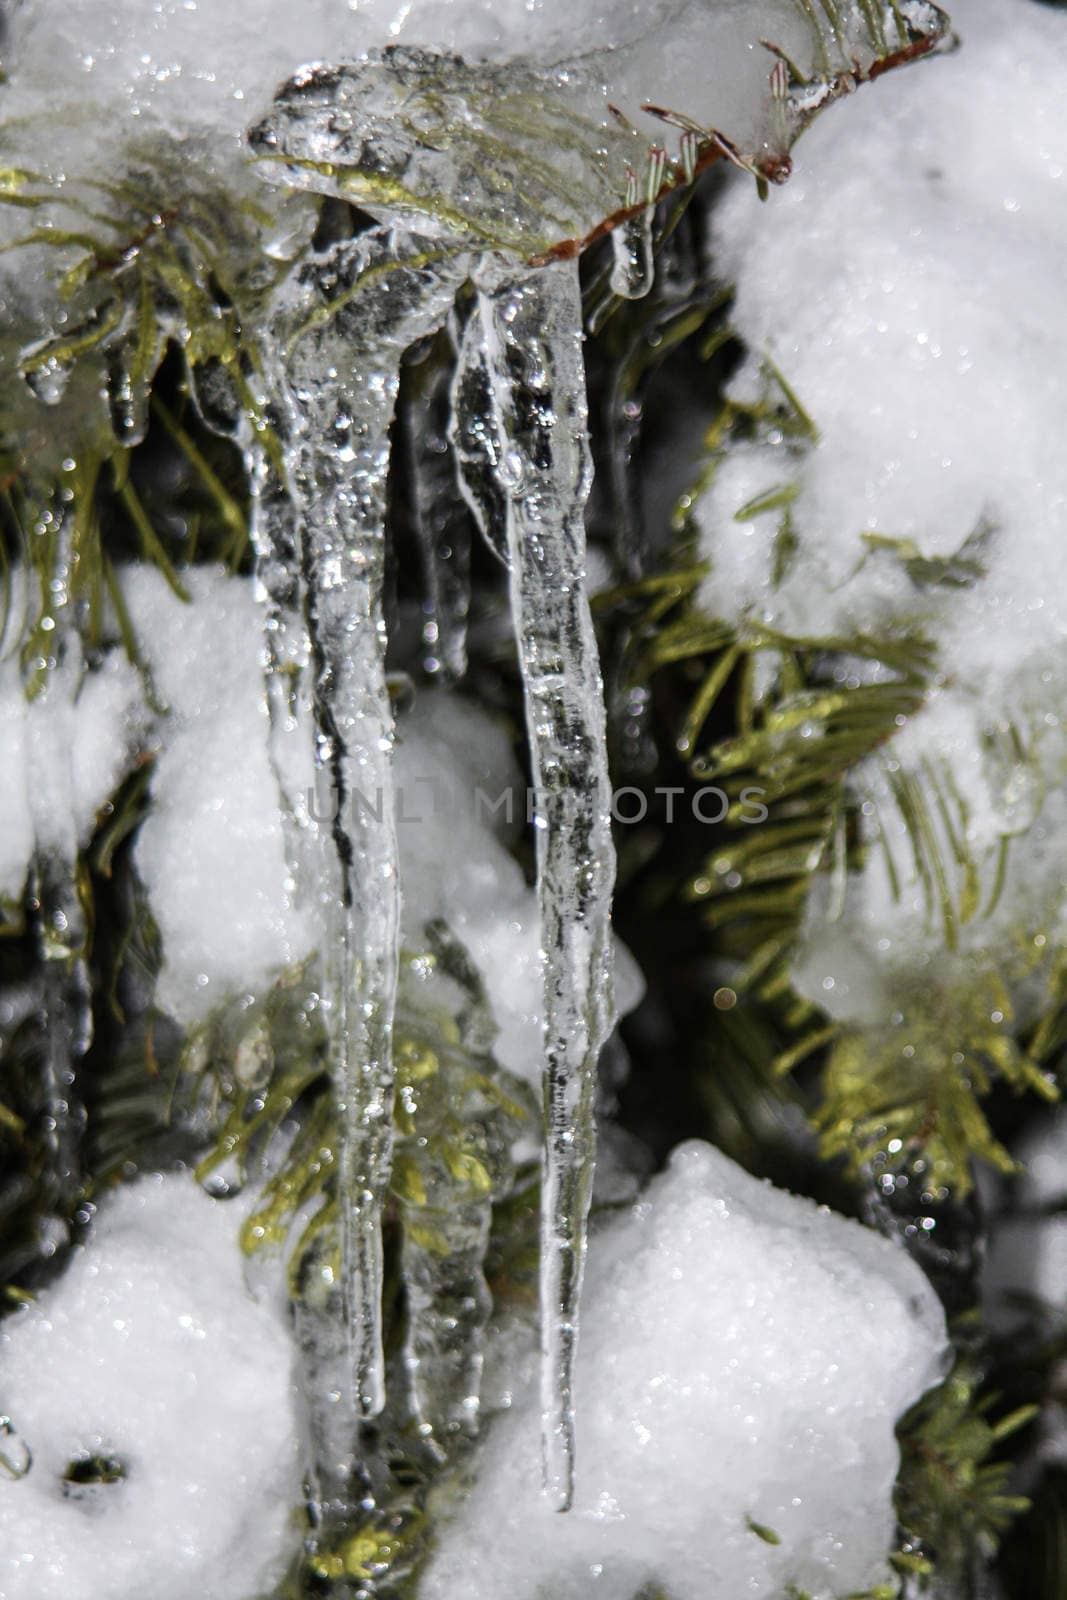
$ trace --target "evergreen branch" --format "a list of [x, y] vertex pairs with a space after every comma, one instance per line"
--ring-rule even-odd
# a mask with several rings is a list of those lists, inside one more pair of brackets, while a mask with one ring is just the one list
[[906, 1536], [895, 1562], [901, 1572], [936, 1573], [948, 1583], [962, 1579], [978, 1551], [990, 1556], [1014, 1520], [1029, 1507], [1024, 1497], [1008, 1492], [1014, 1463], [997, 1457], [1003, 1442], [1023, 1431], [1036, 1416], [1036, 1407], [1025, 1406], [997, 1416], [998, 1396], [984, 1386], [980, 1371], [970, 1358], [961, 1358], [946, 1382], [919, 1401], [898, 1427], [903, 1461], [896, 1494], [897, 1513]]

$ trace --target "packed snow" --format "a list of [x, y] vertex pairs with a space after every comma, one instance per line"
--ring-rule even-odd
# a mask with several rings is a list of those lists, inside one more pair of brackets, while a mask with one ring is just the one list
[[532, 1375], [507, 1344], [502, 1412], [489, 1427], [469, 1499], [444, 1531], [419, 1592], [420, 1600], [558, 1597], [630, 1600], [648, 1583], [677, 1600], [705, 1600], [713, 1594], [777, 1598], [790, 1582], [819, 1600], [885, 1583], [894, 1525], [891, 1493], [899, 1462], [893, 1423], [942, 1374], [946, 1334], [941, 1309], [918, 1268], [896, 1247], [857, 1224], [750, 1177], [715, 1149], [695, 1141], [682, 1146], [638, 1201], [591, 1235], [578, 1369], [579, 1455], [575, 1507], [566, 1519], [554, 1515], [539, 1496], [536, 1457], [539, 1405]]
[[[1017, 667], [1058, 640], [1065, 606], [1053, 557], [1067, 494], [1067, 465], [1055, 445], [1066, 392], [1060, 263], [1067, 230], [1067, 118], [1058, 67], [1067, 18], [1034, 0], [963, 0], [954, 18], [965, 44], [955, 55], [879, 81], [840, 118], [826, 118], [805, 138], [803, 164], [789, 187], [764, 207], [741, 181], [713, 215], [721, 274], [737, 286], [732, 321], [752, 352], [730, 389], [738, 400], [758, 397], [760, 357], [769, 350], [819, 428], [820, 440], [795, 473], [783, 446], [767, 445], [734, 454], [699, 513], [714, 567], [704, 594], [715, 610], [754, 614], [807, 636], [882, 626], [924, 602], [899, 564], [870, 552], [862, 534], [915, 540], [924, 556], [951, 556], [988, 523], [992, 532], [976, 553], [989, 571], [974, 588], [931, 595], [949, 632], [945, 658], [967, 681], [1011, 687]], [[768, 543], [778, 528], [775, 513], [734, 525], [733, 512], [784, 479], [797, 477], [801, 491], [792, 509], [804, 556], [775, 591]]]
[[[1040, 812], [1040, 828], [1012, 847], [1000, 922], [1048, 927], [1067, 885], [1057, 788], [1067, 767], [1061, 712], [1067, 596], [1062, 544], [1067, 525], [1067, 462], [1061, 424], [1067, 408], [1067, 328], [1063, 316], [1062, 264], [1067, 244], [1067, 103], [1061, 86], [1067, 15], [1031, 0], [961, 0], [953, 15], [964, 46], [955, 56], [878, 82], [840, 119], [830, 117], [807, 135], [794, 183], [765, 208], [739, 183], [713, 217], [721, 273], [737, 286], [733, 320], [750, 353], [730, 387], [734, 399], [753, 402], [762, 391], [761, 361], [769, 353], [819, 430], [813, 448], [769, 437], [729, 451], [694, 513], [711, 570], [701, 597], [709, 611], [738, 621], [748, 618], [806, 637], [896, 636], [907, 621], [917, 623], [938, 645], [938, 680], [927, 704], [861, 777], [887, 829], [903, 891], [896, 905], [873, 827], [870, 863], [853, 886], [845, 923], [825, 931], [823, 905], [813, 908], [809, 991], [824, 1004], [830, 980], [843, 979], [830, 1003], [847, 1016], [850, 987], [861, 1006], [883, 1007], [856, 963], [924, 959], [944, 937], [911, 872], [908, 833], [885, 793], [886, 768], [950, 775], [961, 802], [957, 823], [980, 870], [982, 902], [990, 902], [1002, 840], [1023, 832]], [[756, 499], [786, 485], [797, 490], [788, 511], [799, 549], [780, 583], [773, 579], [780, 510], [737, 518]], [[932, 583], [911, 558], [963, 558], [959, 583]], [[980, 919], [962, 941], [986, 938]]]
[[[7, 1600], [136, 1600], [149, 1591], [156, 1600], [249, 1600], [277, 1581], [299, 1538], [291, 1517], [301, 1498], [300, 1445], [289, 1336], [279, 1309], [254, 1300], [245, 1288], [237, 1236], [239, 1207], [207, 1198], [187, 1174], [148, 1177], [103, 1199], [87, 1243], [76, 1251], [59, 1280], [0, 1324], [0, 1394], [15, 1435], [1, 1441], [6, 1460], [29, 1469], [18, 1479], [0, 1471], [0, 1594]], [[93, 1461], [107, 1462], [102, 1481], [76, 1481], [94, 1476]]]
[[[65, 825], [62, 809], [68, 787], [78, 844], [87, 845], [99, 815], [132, 764], [145, 727], [142, 687], [136, 671], [123, 658], [112, 656], [97, 669], [85, 672], [80, 661], [70, 661], [56, 672], [51, 693], [29, 702], [17, 656], [0, 662], [0, 844], [0, 902], [19, 903], [36, 850], [47, 850]], [[69, 763], [71, 785], [47, 786], [36, 780], [61, 760]]]
[[163, 964], [156, 991], [157, 1003], [185, 1024], [194, 1024], [223, 1002], [249, 990], [256, 993], [270, 977], [310, 954], [316, 935], [307, 914], [296, 905], [286, 859], [278, 787], [269, 759], [269, 728], [261, 656], [261, 616], [250, 583], [204, 567], [187, 574], [191, 605], [178, 600], [155, 568], [131, 568], [126, 575], [126, 600], [156, 695], [166, 709], [156, 732], [159, 749], [152, 781], [151, 806], [136, 842], [135, 858], [162, 940]]

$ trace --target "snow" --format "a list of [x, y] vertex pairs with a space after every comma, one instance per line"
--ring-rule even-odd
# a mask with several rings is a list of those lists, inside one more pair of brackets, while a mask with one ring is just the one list
[[[164, 960], [156, 1001], [188, 1026], [233, 994], [256, 991], [316, 946], [310, 912], [295, 904], [285, 857], [276, 783], [269, 761], [269, 723], [263, 690], [261, 616], [250, 582], [207, 567], [187, 574], [193, 605], [179, 602], [154, 568], [136, 567], [126, 571], [125, 592], [135, 630], [158, 693], [168, 709], [154, 733], [158, 752], [148, 813], [134, 855], [162, 936]], [[500, 1034], [495, 1048], [507, 1068], [537, 1085], [541, 1068], [541, 974], [536, 896], [509, 848], [526, 822], [526, 800], [507, 736], [472, 702], [429, 688], [400, 719], [396, 766], [404, 944], [421, 949], [426, 923], [443, 916], [481, 971]], [[642, 991], [636, 965], [617, 941], [620, 1007], [632, 1010]]]
[[35, 849], [48, 847], [62, 830], [62, 790], [48, 789], [30, 796], [31, 772], [51, 769], [59, 761], [69, 758], [72, 770], [74, 821], [80, 847], [88, 843], [100, 812], [130, 768], [144, 725], [141, 685], [136, 671], [118, 655], [83, 675], [80, 662], [72, 662], [53, 673], [53, 691], [28, 702], [17, 656], [0, 662], [0, 841], [0, 900], [20, 901]]
[[261, 985], [310, 953], [315, 937], [309, 918], [295, 905], [285, 855], [278, 787], [269, 759], [269, 722], [263, 685], [261, 615], [249, 581], [228, 578], [221, 569], [197, 568], [186, 576], [192, 604], [176, 599], [158, 570], [145, 566], [126, 569], [125, 591], [132, 622], [157, 694], [168, 711], [157, 732], [159, 751], [151, 788], [151, 808], [136, 840], [135, 865], [145, 884], [162, 940], [163, 962], [156, 993], [157, 1003], [184, 1024], [193, 1025], [224, 1001]]
[[25, 697], [18, 665], [8, 661], [0, 671], [0, 768], [6, 776], [0, 791], [0, 894], [5, 900], [14, 902], [21, 897], [34, 847], [34, 831], [25, 781]]
[[722, 272], [738, 285], [733, 321], [753, 353], [732, 388], [737, 398], [755, 398], [759, 357], [768, 346], [820, 429], [820, 442], [803, 463], [794, 517], [805, 555], [777, 593], [771, 587], [765, 519], [730, 527], [734, 510], [790, 473], [781, 447], [739, 451], [699, 514], [715, 569], [705, 594], [712, 609], [751, 612], [802, 633], [850, 630], [915, 611], [917, 594], [902, 572], [864, 553], [863, 531], [916, 540], [925, 555], [951, 555], [987, 519], [993, 522], [989, 576], [974, 589], [937, 598], [952, 633], [945, 655], [983, 687], [1013, 678], [1020, 662], [1060, 638], [1066, 590], [1050, 560], [1067, 501], [1067, 466], [1055, 445], [1065, 392], [1059, 262], [1067, 232], [1067, 120], [1055, 58], [1067, 31], [1064, 17], [1029, 0], [964, 0], [958, 19], [966, 43], [955, 57], [881, 82], [856, 101], [847, 119], [826, 119], [805, 139], [803, 171], [764, 209], [740, 183], [715, 217]]
[[[0, 1392], [19, 1439], [6, 1445], [8, 1457], [28, 1446], [33, 1466], [17, 1482], [0, 1473], [0, 1593], [4, 1600], [137, 1600], [149, 1588], [154, 1600], [234, 1600], [258, 1595], [275, 1580], [296, 1542], [290, 1514], [301, 1498], [299, 1445], [289, 1339], [279, 1313], [253, 1300], [244, 1286], [237, 1242], [238, 1208], [207, 1198], [188, 1175], [149, 1177], [104, 1199], [86, 1245], [76, 1250], [61, 1279], [0, 1324]], [[63, 1482], [71, 1464], [93, 1456], [115, 1457], [125, 1468], [123, 1480], [78, 1488]]]
[[[504, 1067], [539, 1087], [543, 1062], [541, 962], [537, 898], [510, 849], [526, 821], [526, 797], [507, 734], [480, 708], [456, 695], [433, 689], [420, 692], [412, 709], [400, 719], [396, 763], [404, 941], [410, 949], [420, 948], [426, 923], [443, 916], [480, 971], [499, 1032], [494, 1049]], [[621, 1015], [633, 1009], [641, 998], [642, 981], [635, 962], [620, 940], [615, 940], [617, 1002]]]
[[270, 767], [261, 657], [261, 613], [248, 582], [205, 567], [187, 574], [193, 604], [178, 601], [156, 568], [141, 566], [125, 569], [126, 600], [162, 715], [153, 719], [142, 678], [117, 645], [87, 672], [76, 658], [54, 670], [50, 692], [28, 702], [16, 657], [0, 663], [0, 897], [13, 902], [21, 897], [35, 848], [46, 848], [61, 828], [59, 785], [39, 787], [30, 808], [31, 773], [52, 770], [69, 752], [78, 845], [87, 845], [100, 812], [141, 753], [155, 752], [150, 812], [140, 831], [134, 856], [163, 938], [164, 960], [156, 1001], [183, 1023], [194, 1024], [225, 998], [258, 988], [311, 951], [314, 941], [310, 923], [292, 904], [276, 782]]
[[863, 531], [917, 541], [925, 555], [952, 555], [987, 519], [994, 524], [990, 575], [975, 593], [954, 596], [952, 658], [988, 682], [1058, 635], [1063, 625], [1063, 588], [1041, 606], [1034, 578], [1056, 577], [1040, 561], [1051, 553], [1067, 500], [1067, 467], [1054, 447], [1065, 391], [1059, 262], [1067, 231], [1067, 120], [1056, 62], [1067, 28], [1063, 15], [1027, 0], [964, 0], [956, 15], [965, 46], [954, 57], [883, 80], [857, 99], [847, 118], [827, 118], [805, 138], [803, 164], [788, 189], [763, 208], [740, 182], [714, 218], [722, 274], [738, 285], [733, 322], [753, 352], [732, 389], [738, 398], [756, 398], [759, 357], [768, 347], [820, 429], [820, 443], [804, 460], [794, 517], [806, 557], [776, 594], [757, 554], [767, 523], [729, 528], [734, 509], [789, 474], [782, 448], [741, 451], [700, 515], [716, 566], [736, 560], [739, 565], [709, 579], [708, 603], [773, 617], [801, 633], [856, 627], [916, 608], [916, 592], [904, 576], [864, 553]]
[[[648, 1582], [678, 1600], [707, 1600], [708, 1594], [778, 1598], [790, 1581], [819, 1600], [884, 1582], [894, 1526], [891, 1491], [899, 1463], [893, 1423], [943, 1372], [945, 1332], [941, 1310], [918, 1268], [896, 1247], [853, 1222], [752, 1178], [717, 1151], [696, 1141], [681, 1146], [641, 1199], [591, 1235], [578, 1364], [578, 1487], [575, 1509], [564, 1519], [546, 1509], [538, 1491], [536, 1439], [540, 1413], [529, 1361], [517, 1384], [514, 1348], [507, 1337], [505, 1409], [490, 1426], [469, 1500], [443, 1530], [419, 1599], [528, 1600], [550, 1592], [556, 1600], [630, 1600]], [[754, 1521], [781, 1540], [770, 1544], [750, 1529]]]
[[80, 835], [84, 841], [105, 799], [113, 794], [127, 773], [144, 731], [146, 720], [141, 677], [123, 653], [113, 652], [94, 670], [87, 673], [80, 684], [73, 719], [72, 762], [76, 813]]
[[[704, 553], [714, 563], [701, 597], [712, 614], [751, 618], [804, 636], [888, 634], [915, 620], [939, 643], [939, 683], [928, 704], [882, 754], [911, 772], [925, 761], [952, 772], [967, 809], [966, 833], [988, 895], [1000, 838], [1022, 831], [1067, 772], [1060, 708], [1067, 613], [1067, 568], [1060, 557], [1067, 524], [1067, 462], [1061, 424], [1067, 408], [1067, 329], [1062, 312], [1062, 263], [1067, 245], [1067, 110], [1060, 64], [1067, 41], [1067, 16], [1030, 0], [960, 0], [953, 13], [964, 46], [955, 56], [882, 80], [807, 135], [794, 183], [764, 208], [741, 182], [714, 215], [714, 236], [722, 273], [738, 286], [733, 321], [751, 352], [731, 386], [736, 400], [755, 400], [761, 391], [760, 361], [768, 351], [819, 428], [819, 443], [798, 453], [785, 441], [757, 441], [734, 450], [694, 509]], [[929, 951], [912, 881], [896, 908], [875, 852], [852, 896], [859, 909], [833, 937], [843, 949], [856, 929], [869, 950], [875, 933], [896, 953]], [[1030, 835], [1013, 850], [1002, 921], [1047, 918], [1067, 885], [1067, 864], [1055, 845], [1060, 803], [1054, 794], [1042, 813], [1045, 842], [1031, 854]], [[913, 541], [924, 557], [950, 557], [972, 537], [985, 573], [969, 587], [917, 586], [892, 554], [862, 535]], [[799, 489], [790, 511], [800, 550], [778, 587], [771, 576], [778, 512], [735, 521], [745, 503], [787, 482]], [[1003, 753], [1016, 729], [1038, 775], [1034, 778]], [[897, 869], [909, 861], [897, 828]], [[871, 994], [853, 973], [862, 1010]], [[818, 981], [832, 967], [815, 952]]]

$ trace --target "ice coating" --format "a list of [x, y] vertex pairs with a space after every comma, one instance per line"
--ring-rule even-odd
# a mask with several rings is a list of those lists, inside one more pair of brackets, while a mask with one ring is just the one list
[[819, 110], [864, 79], [936, 46], [947, 24], [938, 8], [921, 3], [899, 6], [889, 30], [875, 5], [816, 9], [804, 0], [770, 0], [758, 7], [736, 0], [710, 5], [690, 0], [630, 40], [611, 41], [610, 33], [571, 58], [546, 58], [531, 41], [515, 61], [482, 64], [426, 50], [388, 46], [354, 62], [334, 48], [328, 64], [295, 74], [249, 137], [266, 176], [353, 200], [378, 216], [416, 218], [422, 231], [444, 232], [536, 262], [572, 253], [723, 155], [757, 175], [762, 188], [789, 176], [791, 144]]
[[[105, 149], [114, 139], [135, 146], [141, 129], [239, 140], [257, 106], [268, 100], [276, 86], [305, 63], [355, 58], [392, 44], [493, 63], [521, 57], [546, 66], [620, 55], [622, 76], [608, 77], [604, 93], [632, 115], [671, 84], [680, 110], [736, 138], [740, 116], [753, 120], [749, 101], [763, 93], [771, 62], [758, 45], [768, 37], [799, 63], [850, 65], [824, 16], [816, 38], [803, 6], [791, 0], [716, 0], [712, 5], [676, 0], [606, 4], [604, 0], [534, 0], [419, 0], [401, 4], [396, 0], [307, 0], [297, 11], [275, 0], [164, 0], [148, 8], [133, 0], [25, 0], [10, 21], [5, 66], [12, 80], [8, 114], [18, 120], [52, 109], [81, 110], [87, 124], [95, 104], [121, 125], [95, 131]], [[878, 49], [901, 48], [902, 34], [873, 7], [840, 5], [840, 44], [856, 54], [857, 66], [869, 65]], [[904, 33], [934, 26], [935, 7], [906, 0]], [[668, 30], [673, 49], [669, 75], [663, 47]]]
[[[206, 1198], [188, 1174], [144, 1179], [105, 1198], [87, 1244], [76, 1251], [60, 1280], [0, 1324], [0, 1394], [16, 1435], [3, 1441], [5, 1457], [33, 1461], [21, 1479], [0, 1472], [0, 1593], [8, 1600], [133, 1600], [144, 1593], [147, 1573], [156, 1600], [240, 1600], [261, 1594], [277, 1578], [295, 1543], [290, 1513], [300, 1497], [300, 1453], [289, 1338], [279, 1311], [256, 1303], [245, 1290], [237, 1241], [238, 1207]], [[94, 1457], [115, 1460], [122, 1474], [117, 1480], [78, 1485], [63, 1478]]]
[[281, 812], [291, 899], [301, 912], [310, 916], [320, 886], [318, 866], [324, 839], [312, 803], [315, 787], [313, 748], [307, 734], [311, 724], [311, 644], [305, 619], [302, 573], [303, 543], [295, 506], [281, 472], [266, 448], [255, 437], [246, 441], [252, 497], [249, 534], [255, 553], [255, 584], [258, 601], [265, 608], [263, 652], [265, 659], [264, 680], [270, 725], [270, 758]]
[[[398, 195], [380, 180], [404, 180], [422, 212], [453, 212], [465, 186], [451, 180], [455, 162], [474, 180], [466, 195], [481, 234], [531, 253], [586, 236], [627, 204], [631, 172], [645, 201], [665, 182], [689, 181], [695, 158], [717, 159], [726, 149], [775, 179], [786, 175], [790, 142], [820, 106], [885, 61], [926, 47], [943, 32], [944, 18], [924, 0], [904, 0], [888, 25], [874, 2], [817, 9], [794, 0], [661, 0], [648, 5], [477, 3], [314, 0], [296, 10], [272, 0], [167, 0], [148, 8], [134, 0], [27, 0], [12, 18], [5, 62], [6, 191], [15, 198], [42, 192], [49, 203], [28, 222], [19, 205], [0, 206], [0, 244], [37, 238], [0, 268], [0, 289], [8, 322], [24, 332], [24, 355], [46, 333], [71, 331], [78, 314], [45, 296], [51, 328], [38, 325], [51, 263], [81, 261], [84, 281], [99, 290], [170, 226], [203, 223], [206, 193], [256, 200], [242, 138], [285, 80], [294, 80], [256, 140], [260, 155], [295, 162], [316, 161], [320, 188], [325, 164], [361, 165], [360, 138], [334, 118], [334, 155], [321, 153], [326, 124], [313, 126], [318, 86], [355, 104], [360, 136], [373, 134], [362, 171], [343, 180], [352, 198], [394, 208]], [[312, 223], [275, 218], [262, 223], [261, 242], [284, 253], [310, 235]], [[416, 148], [396, 149], [410, 109]], [[42, 393], [60, 376], [46, 364], [35, 369]], [[642, 109], [650, 103], [683, 119], [666, 123]], [[299, 69], [321, 62], [350, 64], [309, 76]], [[226, 232], [233, 221], [208, 204], [212, 222]], [[502, 208], [494, 197], [502, 175], [512, 192]], [[187, 168], [193, 151], [200, 182], [190, 187]], [[449, 108], [447, 126], [435, 122], [443, 97]], [[766, 38], [800, 73], [763, 47]], [[250, 209], [239, 221], [256, 236]]]
[[424, 588], [422, 638], [425, 646], [422, 659], [425, 672], [439, 682], [453, 684], [463, 679], [467, 664], [467, 628], [471, 602], [471, 530], [466, 520], [455, 515], [456, 467], [449, 440], [451, 416], [451, 383], [437, 371], [432, 358], [412, 367], [414, 375], [403, 421], [404, 459], [411, 464], [412, 521], [421, 556]]
[[617, 228], [612, 236], [613, 261], [610, 283], [612, 292], [624, 298], [635, 299], [641, 298], [651, 290], [654, 276], [652, 229], [652, 209], [647, 207]]
[[[941, 1310], [920, 1271], [900, 1250], [859, 1225], [754, 1179], [713, 1148], [694, 1142], [681, 1146], [638, 1202], [594, 1232], [590, 1246], [578, 1372], [580, 1463], [574, 1509], [565, 1520], [552, 1516], [539, 1496], [533, 1448], [540, 1413], [531, 1361], [517, 1384], [515, 1351], [508, 1352], [509, 1409], [494, 1419], [479, 1457], [474, 1490], [443, 1535], [419, 1591], [419, 1600], [442, 1600], [461, 1591], [469, 1600], [602, 1597], [630, 1600], [647, 1584], [678, 1600], [704, 1600], [712, 1593], [778, 1600], [790, 1583], [817, 1600], [860, 1592], [888, 1579], [886, 1556], [895, 1526], [891, 1495], [899, 1461], [893, 1423], [941, 1374], [947, 1340]], [[752, 1530], [753, 1522], [779, 1537], [771, 1544]]]
[[[12, 872], [10, 899], [16, 903], [27, 886], [28, 921], [41, 963], [41, 1103], [50, 1155], [50, 1181], [58, 1216], [63, 1217], [78, 1190], [80, 1128], [78, 1070], [92, 1040], [93, 1022], [88, 961], [90, 930], [79, 873], [79, 851], [88, 841], [97, 813], [123, 775], [137, 739], [137, 725], [126, 722], [131, 701], [139, 700], [139, 687], [130, 672], [88, 674], [78, 625], [74, 584], [77, 532], [73, 513], [57, 498], [40, 512], [36, 535], [46, 540], [41, 622], [19, 665], [6, 666], [8, 706], [4, 720], [11, 743], [3, 779], [15, 817], [14, 837], [7, 844]], [[5, 624], [30, 617], [34, 583], [22, 568], [14, 581], [15, 605]]]
[[457, 338], [457, 362], [451, 386], [449, 436], [460, 490], [484, 539], [502, 562], [507, 566], [506, 495], [498, 477], [502, 448], [492, 404], [490, 381], [481, 318], [475, 313], [468, 316]]
[[[37, 1001], [44, 1015], [41, 1060], [40, 1106], [49, 1134], [51, 1169], [49, 1177], [56, 1216], [64, 1218], [78, 1185], [80, 1128], [78, 1068], [90, 1041], [91, 1014], [86, 963], [88, 931], [80, 894], [77, 862], [110, 798], [130, 770], [147, 728], [140, 677], [126, 660], [114, 654], [87, 669], [76, 635], [57, 647], [44, 683], [28, 698], [25, 671], [9, 641], [0, 672], [0, 897], [4, 919], [32, 931], [41, 960]], [[25, 570], [12, 575], [13, 606], [7, 620], [10, 632], [23, 612]]]
[[72, 761], [74, 700], [81, 667], [80, 643], [75, 632], [64, 637], [63, 606], [56, 606], [58, 628], [53, 668], [27, 718], [27, 790], [35, 847], [29, 886], [37, 948], [43, 971], [42, 1011], [43, 1015], [42, 1088], [51, 1167], [61, 1214], [79, 1190], [79, 1124], [77, 1080], [80, 1065], [93, 1039], [93, 1015], [88, 967], [89, 927], [78, 881], [78, 834]]
[[[468, 0], [415, 0], [414, 5], [393, 0], [307, 0], [297, 11], [273, 0], [166, 0], [147, 8], [134, 0], [72, 0], [60, 9], [48, 0], [25, 0], [9, 25], [5, 64], [20, 95], [45, 94], [50, 79], [53, 102], [96, 103], [168, 132], [224, 135], [239, 143], [254, 107], [301, 64], [360, 53], [392, 42], [463, 54], [475, 59], [502, 59], [512, 54], [533, 53], [547, 61], [598, 40], [627, 41], [647, 26], [648, 6], [632, 4], [609, 8], [600, 0], [584, 0], [565, 6], [550, 0]], [[661, 0], [652, 9], [657, 22], [665, 22], [677, 5]]]

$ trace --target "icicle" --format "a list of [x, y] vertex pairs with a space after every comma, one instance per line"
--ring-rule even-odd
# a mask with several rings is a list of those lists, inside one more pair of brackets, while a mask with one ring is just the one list
[[47, 518], [58, 517], [48, 594], [47, 626], [42, 635], [49, 640], [49, 656], [28, 663], [42, 677], [28, 711], [27, 792], [36, 840], [31, 890], [43, 976], [43, 1090], [59, 1231], [79, 1188], [78, 1145], [82, 1123], [74, 1095], [76, 1071], [92, 1040], [91, 988], [87, 967], [89, 929], [78, 885], [78, 839], [75, 819], [72, 757], [75, 703], [82, 676], [82, 649], [73, 614], [74, 509], [46, 511]]
[[264, 607], [265, 681], [269, 715], [271, 763], [279, 790], [292, 899], [299, 905], [308, 904], [315, 894], [321, 845], [309, 802], [314, 770], [307, 738], [311, 648], [305, 612], [302, 567], [302, 541], [295, 504], [274, 455], [280, 444], [277, 436], [253, 431], [245, 448], [252, 493], [250, 535], [255, 555], [255, 576], [258, 594]]
[[653, 207], [649, 206], [624, 221], [612, 234], [613, 258], [610, 286], [615, 295], [632, 300], [643, 298], [650, 292], [654, 278], [654, 266], [652, 236]]
[[385, 676], [385, 630], [382, 597], [389, 435], [403, 351], [442, 324], [466, 269], [449, 261], [447, 250], [378, 227], [304, 264], [282, 289], [276, 326], [286, 378], [286, 474], [302, 518], [307, 616], [315, 676], [314, 691], [320, 814], [332, 817], [330, 857], [320, 890], [324, 914], [324, 1001], [329, 1025], [339, 1123], [338, 1193], [341, 1225], [341, 1291], [345, 1372], [339, 1375], [337, 1425], [329, 1430], [342, 1453], [331, 1465], [341, 1486], [354, 1471], [360, 1417], [377, 1413], [384, 1401], [381, 1313], [382, 1258], [381, 1209], [391, 1161], [393, 1089], [392, 1032], [397, 980], [399, 901], [391, 760], [392, 720]]
[[[620, 573], [635, 581], [643, 577], [646, 564], [657, 552], [650, 545], [650, 529], [669, 527], [670, 513], [685, 484], [674, 487], [662, 472], [650, 474], [656, 497], [653, 516], [634, 480], [633, 465], [643, 431], [646, 379], [661, 357], [675, 346], [677, 328], [697, 297], [705, 304], [712, 291], [704, 265], [702, 245], [689, 217], [683, 216], [678, 226], [668, 229], [655, 260], [654, 293], [640, 313], [630, 315], [609, 340], [613, 352], [612, 377], [600, 391], [600, 422], [608, 444], [602, 455], [606, 481], [600, 486], [605, 504], [598, 512], [598, 521], [610, 528]], [[610, 295], [603, 304], [618, 305]]]
[[603, 695], [594, 634], [584, 587], [585, 539], [583, 512], [591, 484], [577, 263], [562, 261], [536, 271], [498, 265], [484, 268], [477, 283], [494, 410], [502, 451], [497, 474], [506, 493], [512, 603], [523, 677], [536, 799], [538, 884], [544, 969], [545, 1123], [541, 1263], [543, 1464], [545, 1489], [559, 1510], [571, 1505], [574, 1466], [573, 1369], [594, 1155], [594, 1102], [598, 1054], [613, 1022], [610, 909], [614, 870]]
[[428, 1438], [447, 1438], [452, 1431], [476, 1432], [483, 1360], [482, 1337], [492, 1304], [484, 1273], [492, 1210], [489, 1194], [483, 1201], [456, 1204], [454, 1185], [441, 1210], [431, 1215], [438, 1231], [432, 1246], [426, 1246], [418, 1234], [407, 1228], [402, 1237], [401, 1268], [405, 1290], [408, 1324], [403, 1348], [412, 1408], [421, 1432]]
[[467, 950], [440, 918], [423, 927], [429, 958], [420, 956], [405, 964], [405, 997], [411, 1015], [454, 1015], [461, 1053], [468, 1064], [458, 1079], [439, 1063], [427, 1074], [425, 1053], [417, 1048], [398, 1062], [398, 1103], [431, 1107], [435, 1093], [452, 1124], [462, 1104], [465, 1136], [461, 1147], [430, 1149], [430, 1159], [418, 1164], [418, 1183], [401, 1208], [401, 1267], [406, 1299], [404, 1354], [410, 1409], [420, 1433], [431, 1445], [458, 1432], [473, 1434], [478, 1427], [485, 1329], [493, 1305], [485, 1274], [494, 1200], [509, 1192], [514, 1175], [512, 1148], [523, 1122], [485, 1104], [475, 1113], [481, 1095], [477, 1080], [487, 1081], [495, 1073], [492, 1049], [498, 1031], [480, 975]]
[[449, 431], [460, 487], [484, 539], [506, 565], [508, 561], [507, 538], [507, 498], [500, 472], [502, 451], [494, 413], [491, 387], [480, 316], [476, 312], [468, 318], [457, 341], [458, 358], [451, 393], [451, 417]]
[[457, 501], [455, 471], [449, 448], [446, 413], [449, 400], [431, 359], [415, 369], [412, 395], [404, 419], [411, 465], [412, 519], [421, 550], [425, 587], [423, 635], [425, 670], [440, 680], [455, 682], [465, 675], [467, 659], [467, 626], [470, 603], [470, 526], [462, 504]]

